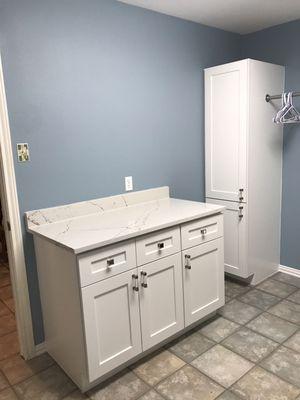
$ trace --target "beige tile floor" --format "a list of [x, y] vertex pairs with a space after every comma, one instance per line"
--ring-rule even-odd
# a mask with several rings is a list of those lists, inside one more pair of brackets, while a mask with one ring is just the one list
[[300, 400], [300, 279], [279, 273], [254, 288], [247, 287], [232, 281], [226, 281], [226, 304], [214, 318], [127, 369], [105, 383], [83, 395], [48, 355], [43, 355], [26, 363], [19, 355], [9, 279], [0, 267], [0, 400], [80, 400], [84, 399], [101, 400], [234, 400], [242, 399], [257, 400]]

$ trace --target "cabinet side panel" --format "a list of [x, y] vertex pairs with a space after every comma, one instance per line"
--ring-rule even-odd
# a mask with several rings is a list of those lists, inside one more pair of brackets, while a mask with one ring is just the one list
[[80, 294], [76, 261], [76, 257], [70, 252], [50, 242], [39, 237], [35, 236], [34, 240], [38, 269], [38, 276], [41, 296], [45, 336], [46, 349], [49, 353], [65, 371], [79, 387], [83, 387], [87, 384], [86, 377], [86, 359], [83, 332], [82, 312]]
[[283, 133], [282, 126], [274, 123], [272, 119], [281, 104], [280, 100], [268, 103], [265, 100], [266, 94], [279, 94], [284, 90], [284, 67], [258, 61], [250, 60], [250, 78], [249, 151], [248, 155], [249, 165], [249, 186], [248, 217], [249, 225], [248, 232], [249, 272], [255, 273], [253, 283], [255, 284], [274, 273], [278, 268], [280, 257], [280, 232], [281, 210], [282, 170], [282, 137]]

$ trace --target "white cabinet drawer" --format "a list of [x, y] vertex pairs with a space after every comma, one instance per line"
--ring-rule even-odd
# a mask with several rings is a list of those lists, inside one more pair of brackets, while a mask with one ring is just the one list
[[118, 274], [136, 267], [136, 261], [135, 242], [132, 240], [105, 247], [104, 248], [89, 252], [78, 256], [79, 270], [81, 287], [94, 283]]
[[176, 253], [181, 250], [180, 237], [180, 232], [179, 227], [168, 229], [154, 233], [149, 234], [137, 239], [136, 243], [137, 257], [137, 265], [142, 265], [154, 261], [163, 257], [171, 255]]
[[223, 236], [223, 215], [214, 215], [214, 216], [201, 219], [187, 223], [181, 226], [181, 231], [182, 249], [186, 249], [209, 241]]

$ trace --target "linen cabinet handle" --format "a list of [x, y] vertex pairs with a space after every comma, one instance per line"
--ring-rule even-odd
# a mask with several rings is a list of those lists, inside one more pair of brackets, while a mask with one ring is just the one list
[[148, 287], [147, 280], [147, 272], [143, 271], [141, 271], [142, 281], [141, 285], [143, 288], [147, 288]]
[[191, 270], [191, 256], [189, 255], [185, 255], [185, 268], [189, 270]]
[[158, 249], [160, 250], [164, 248], [164, 243], [162, 242], [158, 242], [157, 245]]
[[241, 206], [239, 206], [239, 216], [238, 214], [240, 220], [241, 219], [243, 218], [243, 207]]
[[208, 229], [204, 228], [200, 230], [200, 232], [203, 236], [204, 235], [207, 233], [207, 230]]
[[239, 189], [239, 201], [243, 201], [244, 199], [243, 195], [244, 189], [240, 188], [242, 189]]
[[134, 274], [133, 273], [132, 277], [134, 281], [134, 283], [133, 290], [137, 292], [139, 291], [138, 282], [138, 275]]

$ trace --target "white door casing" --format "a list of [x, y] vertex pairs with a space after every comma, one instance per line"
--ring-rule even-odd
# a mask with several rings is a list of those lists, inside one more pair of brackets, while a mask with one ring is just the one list
[[26, 268], [23, 245], [23, 241], [18, 200], [13, 157], [7, 108], [3, 74], [1, 56], [0, 57], [0, 173], [1, 175], [0, 180], [1, 200], [3, 212], [8, 252], [9, 262], [15, 306], [15, 311], [21, 355], [26, 359], [30, 359], [36, 355], [36, 348], [34, 341], [32, 321], [27, 279]]

